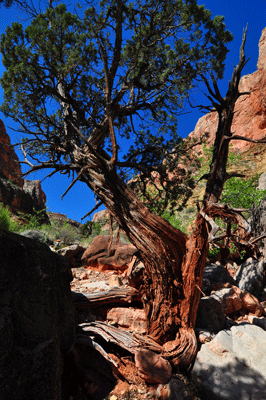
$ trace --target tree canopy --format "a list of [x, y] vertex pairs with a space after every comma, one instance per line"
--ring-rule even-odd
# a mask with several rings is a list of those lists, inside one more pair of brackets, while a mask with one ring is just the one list
[[[3, 63], [6, 69], [0, 81], [4, 90], [4, 101], [0, 110], [19, 123], [27, 151], [34, 163], [44, 168], [51, 167], [63, 170], [75, 169], [72, 155], [75, 149], [88, 146], [96, 152], [99, 158], [113, 166], [119, 167], [121, 175], [129, 169], [141, 173], [143, 177], [151, 177], [151, 170], [159, 172], [161, 177], [172, 161], [176, 166], [176, 157], [173, 158], [173, 150], [180, 141], [177, 134], [177, 119], [182, 109], [184, 101], [193, 85], [197, 84], [200, 75], [207, 77], [212, 73], [218, 78], [222, 78], [225, 58], [227, 53], [226, 45], [233, 37], [227, 30], [221, 16], [212, 17], [210, 11], [193, 1], [171, 0], [156, 0], [127, 2], [104, 0], [99, 3], [88, 1], [73, 12], [68, 11], [64, 3], [53, 7], [51, 2], [46, 11], [35, 16], [25, 30], [20, 23], [13, 23], [2, 36], [0, 49], [3, 56]], [[125, 139], [130, 139], [126, 146]]]

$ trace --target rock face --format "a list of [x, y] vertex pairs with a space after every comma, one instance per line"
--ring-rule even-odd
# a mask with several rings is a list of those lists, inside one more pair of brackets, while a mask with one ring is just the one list
[[[240, 82], [240, 92], [250, 92], [250, 95], [244, 95], [239, 98], [236, 103], [234, 116], [232, 126], [232, 130], [237, 135], [244, 136], [253, 139], [260, 139], [265, 137], [266, 133], [266, 100], [265, 98], [266, 82], [266, 27], [262, 32], [262, 33], [259, 43], [259, 58], [257, 64], [257, 71], [249, 75], [243, 76]], [[194, 131], [188, 136], [199, 138], [208, 132], [209, 136], [207, 144], [213, 144], [218, 121], [217, 113], [209, 113], [198, 120]], [[248, 141], [233, 141], [234, 148], [238, 150], [241, 153], [246, 150], [252, 145]], [[201, 147], [195, 148], [196, 153], [197, 152], [201, 151]]]
[[6, 132], [6, 129], [1, 119], [0, 122], [0, 176], [6, 179], [10, 179], [11, 180], [20, 187], [23, 187], [23, 179], [21, 176], [21, 171], [18, 158], [12, 146], [10, 146], [10, 139]]
[[[39, 180], [35, 180], [31, 181], [23, 179], [19, 160], [12, 146], [10, 146], [10, 139], [6, 132], [3, 122], [0, 119], [0, 202], [9, 207], [12, 213], [17, 214], [18, 211], [27, 214], [33, 214], [34, 210], [39, 211], [45, 209], [46, 196], [42, 190], [41, 185]], [[46, 215], [43, 219], [47, 219]]]
[[0, 243], [1, 273], [0, 288], [1, 292], [0, 301], [0, 398], [16, 400], [29, 399], [48, 400], [67, 400], [66, 393], [70, 378], [65, 375], [64, 367], [70, 350], [74, 342], [75, 328], [74, 308], [70, 290], [71, 271], [67, 262], [64, 258], [51, 251], [46, 245], [13, 233], [0, 231]]
[[258, 326], [246, 324], [242, 324], [237, 326], [233, 326], [230, 330], [219, 332], [217, 336], [209, 343], [202, 345], [201, 349], [198, 353], [192, 374], [194, 379], [200, 386], [202, 390], [202, 397], [206, 400], [266, 400], [266, 361], [265, 357], [266, 347], [266, 332]]

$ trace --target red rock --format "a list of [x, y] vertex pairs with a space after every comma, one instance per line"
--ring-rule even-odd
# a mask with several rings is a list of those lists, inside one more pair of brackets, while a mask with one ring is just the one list
[[165, 384], [169, 382], [171, 378], [172, 370], [170, 363], [166, 360], [157, 354], [149, 350], [143, 349], [142, 350], [135, 352], [135, 363], [138, 370], [138, 375], [148, 383], [155, 384]]
[[10, 143], [10, 138], [6, 132], [4, 124], [2, 120], [0, 120], [0, 170], [1, 176], [12, 181], [22, 188], [24, 183], [24, 179], [22, 177], [21, 167], [20, 166], [18, 157], [14, 150], [13, 146], [10, 146], [11, 142]]
[[133, 256], [136, 255], [137, 251], [136, 247], [129, 243], [120, 242], [116, 245], [116, 241], [113, 241], [111, 247], [109, 246], [110, 238], [108, 235], [100, 235], [95, 238], [88, 249], [84, 253], [82, 257], [82, 262], [84, 267], [97, 266], [100, 270], [113, 269], [123, 271], [128, 268], [128, 266], [132, 260]]
[[[38, 211], [45, 209], [46, 197], [43, 191], [42, 192], [40, 181], [38, 180], [29, 181], [22, 178], [22, 172], [18, 157], [14, 150], [13, 146], [10, 145], [10, 139], [5, 129], [4, 123], [0, 119], [0, 202], [9, 207], [12, 213], [16, 214], [18, 212], [29, 214], [34, 214], [34, 209]], [[44, 222], [49, 218], [44, 215], [43, 222]]]
[[87, 278], [87, 274], [88, 273], [84, 272], [80, 275], [80, 280], [87, 280], [88, 276]]
[[121, 327], [129, 329], [138, 333], [144, 334], [147, 333], [148, 323], [147, 318], [145, 313], [143, 309], [126, 308], [119, 307], [110, 309], [107, 313], [107, 318], [106, 316], [107, 321], [118, 325]]
[[257, 298], [249, 293], [234, 286], [229, 284], [225, 284], [220, 286], [222, 287], [214, 293], [213, 292], [213, 296], [225, 304], [225, 314], [231, 314], [242, 309], [247, 313], [251, 313], [259, 317], [264, 314], [264, 309]]
[[109, 284], [111, 287], [118, 286], [122, 286], [123, 283], [121, 277], [117, 275], [111, 275], [109, 279]]
[[[265, 98], [266, 84], [266, 28], [262, 31], [262, 35], [259, 42], [259, 58], [257, 64], [257, 71], [249, 75], [243, 76], [241, 79], [239, 87], [240, 92], [250, 92], [249, 95], [240, 96], [235, 105], [235, 112], [232, 124], [232, 131], [237, 135], [244, 136], [253, 139], [260, 139], [265, 137], [266, 133], [266, 102]], [[189, 137], [201, 138], [206, 132], [210, 134], [207, 140], [207, 146], [213, 144], [218, 122], [218, 116], [216, 112], [211, 112], [199, 119], [195, 127], [194, 131], [190, 133]], [[246, 150], [249, 149], [252, 144], [249, 142], [237, 140], [232, 142], [234, 150], [241, 153]], [[195, 152], [198, 153], [202, 151], [202, 147], [200, 145], [195, 147]]]

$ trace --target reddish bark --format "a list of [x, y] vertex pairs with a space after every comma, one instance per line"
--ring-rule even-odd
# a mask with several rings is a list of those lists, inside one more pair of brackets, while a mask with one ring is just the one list
[[157, 215], [151, 213], [136, 197], [117, 174], [114, 166], [104, 163], [104, 154], [97, 155], [88, 150], [86, 165], [90, 166], [83, 173], [81, 178], [96, 194], [107, 208], [131, 241], [140, 252], [145, 268], [144, 284], [141, 289], [144, 308], [149, 322], [148, 333], [154, 340], [163, 345], [164, 351], [163, 355], [176, 367], [188, 369], [197, 353], [197, 344], [193, 328], [195, 323], [198, 305], [200, 299], [203, 274], [208, 248], [208, 223], [205, 217], [207, 210], [211, 210], [211, 203], [219, 200], [225, 180], [227, 179], [226, 168], [231, 132], [231, 125], [235, 102], [239, 96], [238, 87], [241, 71], [245, 63], [243, 48], [245, 37], [241, 48], [241, 56], [239, 65], [235, 68], [225, 100], [220, 94], [216, 83], [213, 78], [214, 92], [206, 81], [214, 106], [219, 114], [219, 120], [212, 161], [203, 203], [195, 222], [195, 228], [189, 238], [183, 233], [172, 226], [165, 220]]

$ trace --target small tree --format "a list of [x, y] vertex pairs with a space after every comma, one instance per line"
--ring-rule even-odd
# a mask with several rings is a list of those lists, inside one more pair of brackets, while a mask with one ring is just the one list
[[[224, 26], [222, 17], [211, 18], [211, 13], [195, 1], [167, 0], [126, 2], [105, 0], [96, 6], [90, 6], [78, 15], [68, 12], [64, 4], [49, 8], [43, 13], [36, 16], [25, 30], [17, 22], [8, 28], [1, 40], [1, 50], [6, 71], [1, 81], [5, 93], [1, 110], [20, 124], [20, 130], [25, 135], [23, 148], [31, 158], [31, 163], [25, 156], [25, 161], [30, 167], [30, 172], [52, 167], [53, 172], [75, 173], [70, 188], [79, 180], [84, 181], [107, 208], [131, 241], [140, 251], [145, 267], [145, 279], [141, 289], [143, 305], [149, 320], [149, 335], [162, 345], [162, 353], [175, 367], [188, 368], [196, 355], [197, 345], [193, 328], [195, 323], [204, 266], [208, 248], [208, 210], [214, 209], [209, 205], [219, 200], [224, 181], [230, 131], [235, 101], [239, 95], [238, 84], [244, 63], [244, 53], [234, 73], [226, 98], [222, 99], [215, 80], [221, 77], [227, 50], [225, 45], [233, 38]], [[205, 80], [213, 103], [219, 115], [219, 124], [204, 202], [196, 221], [196, 228], [189, 238], [158, 215], [152, 214], [127, 186], [117, 169], [133, 169], [149, 177], [153, 168], [160, 176], [169, 166], [165, 161], [178, 163], [177, 117], [190, 90], [200, 76]], [[124, 160], [119, 158], [120, 138], [135, 140], [134, 146]], [[211, 76], [214, 86], [213, 91], [208, 82]], [[218, 207], [214, 213], [220, 214]]]

